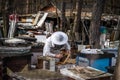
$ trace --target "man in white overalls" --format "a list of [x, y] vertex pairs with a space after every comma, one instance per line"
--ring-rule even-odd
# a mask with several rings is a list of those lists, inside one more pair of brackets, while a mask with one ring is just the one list
[[71, 49], [69, 44], [68, 41], [68, 37], [64, 32], [58, 31], [56, 32], [55, 32], [49, 37], [47, 39], [43, 49], [43, 56], [48, 56], [54, 58], [56, 62], [57, 60], [60, 61], [57, 59], [60, 59], [64, 56], [61, 54], [61, 50], [63, 49], [66, 50], [66, 53], [69, 54], [71, 53], [70, 49]]

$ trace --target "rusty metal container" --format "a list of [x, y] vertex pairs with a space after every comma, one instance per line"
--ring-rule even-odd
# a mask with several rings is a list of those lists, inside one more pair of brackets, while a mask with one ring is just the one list
[[26, 54], [28, 55], [16, 56], [8, 57], [4, 58], [4, 63], [6, 64], [7, 68], [8, 68], [13, 72], [21, 72], [25, 67], [26, 66], [28, 65], [28, 70], [31, 62], [31, 58], [32, 54]]

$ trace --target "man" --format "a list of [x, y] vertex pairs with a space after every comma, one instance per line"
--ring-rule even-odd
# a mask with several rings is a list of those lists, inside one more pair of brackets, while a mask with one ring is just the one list
[[69, 44], [68, 43], [68, 37], [64, 32], [58, 31], [56, 32], [55, 32], [49, 37], [48, 38], [46, 41], [46, 42], [43, 49], [43, 56], [47, 56], [55, 58], [59, 58], [59, 59], [63, 57], [62, 53], [61, 55], [61, 50], [64, 50], [62, 49], [66, 50], [66, 53], [70, 54], [71, 53], [70, 50], [71, 49]]

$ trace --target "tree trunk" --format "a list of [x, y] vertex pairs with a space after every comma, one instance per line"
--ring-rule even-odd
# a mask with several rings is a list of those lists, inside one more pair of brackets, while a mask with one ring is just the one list
[[60, 30], [65, 31], [65, 12], [66, 4], [63, 0], [62, 4], [61, 8], [62, 6], [61, 10], [62, 8], [61, 13], [62, 13], [61, 18], [61, 23]]
[[[112, 40], [119, 40], [120, 36], [120, 32], [119, 31], [115, 31], [114, 35], [114, 39]], [[120, 17], [119, 15], [118, 25], [117, 23], [116, 29], [119, 30], [120, 30]]]
[[[120, 41], [119, 43], [118, 54], [116, 62], [115, 72], [114, 73], [115, 79], [113, 80], [120, 80]], [[118, 25], [119, 27], [120, 25], [120, 24]], [[120, 17], [119, 20], [120, 22]], [[119, 40], [120, 40], [120, 39], [119, 38]]]
[[29, 0], [26, 0], [26, 8], [25, 11], [27, 15], [29, 11]]
[[[60, 19], [59, 19], [57, 7], [54, 8], [56, 8], [56, 12], [57, 24], [57, 29], [59, 32], [60, 28]], [[55, 0], [55, 6], [57, 6], [57, 0]]]
[[99, 41], [100, 34], [99, 30], [100, 26], [100, 22], [102, 13], [104, 9], [105, 0], [96, 0], [96, 2], [93, 7], [92, 17], [90, 31], [90, 45], [93, 45], [93, 48], [99, 48], [100, 46], [99, 42], [100, 40]]
[[73, 28], [73, 33], [75, 33], [75, 39], [76, 41], [80, 40], [80, 36], [79, 33], [80, 31], [79, 30], [81, 18], [81, 13], [83, 2], [83, 0], [77, 0], [76, 3], [76, 7], [77, 13], [75, 14], [75, 18]]
[[[120, 47], [119, 45], [118, 56], [116, 61], [116, 65], [114, 75], [115, 76], [114, 80], [120, 80]], [[119, 42], [119, 44], [120, 44], [120, 43]]]
[[3, 22], [3, 35], [6, 39], [7, 37], [7, 35], [9, 27], [9, 15], [10, 11], [9, 13], [10, 8], [9, 4], [10, 0], [3, 0], [2, 5], [2, 10]]

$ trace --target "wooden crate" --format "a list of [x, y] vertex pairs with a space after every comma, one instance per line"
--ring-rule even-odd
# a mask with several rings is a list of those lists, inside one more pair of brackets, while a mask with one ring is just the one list
[[38, 58], [37, 68], [39, 69], [43, 69], [43, 62], [44, 60], [40, 58]]
[[55, 58], [48, 57], [44, 56], [40, 56], [38, 57], [38, 61], [37, 68], [40, 69], [47, 69], [51, 71], [55, 71], [55, 66], [56, 68], [55, 62]]

